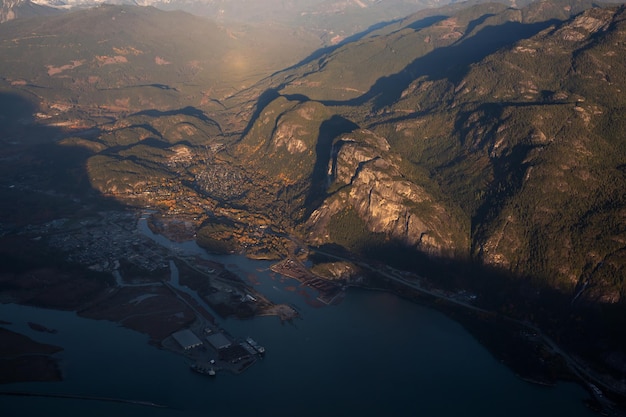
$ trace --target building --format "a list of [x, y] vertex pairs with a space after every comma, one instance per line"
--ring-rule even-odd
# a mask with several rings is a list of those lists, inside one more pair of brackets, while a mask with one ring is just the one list
[[171, 335], [183, 349], [188, 350], [202, 345], [203, 342], [189, 329], [185, 329], [175, 333]]
[[217, 350], [223, 349], [231, 346], [231, 342], [224, 334], [220, 332], [215, 333], [210, 335], [206, 337], [207, 340], [211, 346]]

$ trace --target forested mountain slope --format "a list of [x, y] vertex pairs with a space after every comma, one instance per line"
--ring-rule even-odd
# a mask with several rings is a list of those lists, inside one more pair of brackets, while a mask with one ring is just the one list
[[477, 6], [452, 15], [421, 16], [417, 23], [408, 19], [392, 32], [374, 35], [345, 46], [310, 64], [301, 76], [290, 74], [273, 102], [267, 105], [234, 151], [239, 160], [270, 178], [283, 178], [281, 187], [299, 189], [306, 219], [295, 216], [306, 223], [315, 242], [338, 242], [342, 218], [354, 230], [343, 234], [352, 235], [364, 228], [402, 241], [420, 251], [443, 257], [469, 256], [477, 261], [549, 283], [569, 292], [584, 285], [587, 297], [618, 302], [622, 291], [624, 235], [624, 170], [623, 103], [624, 79], [623, 9], [592, 9], [560, 24], [564, 10], [573, 14], [591, 5], [580, 2], [568, 7], [556, 2], [539, 2], [519, 10], [496, 4]]
[[[186, 225], [186, 234], [211, 250], [274, 259], [288, 255], [295, 245], [318, 246], [409, 269], [443, 287], [468, 288], [480, 294], [482, 306], [522, 318], [543, 317], [558, 332], [571, 336], [596, 331], [613, 339], [588, 339], [608, 350], [626, 347], [622, 335], [626, 253], [626, 28], [624, 6], [609, 6], [588, 0], [552, 1], [455, 5], [426, 10], [373, 28], [338, 44], [314, 51], [320, 40], [292, 28], [228, 27], [180, 12], [125, 6], [105, 6], [48, 17], [3, 23], [0, 27], [0, 106], [6, 110], [1, 118], [4, 193], [26, 207], [31, 194], [19, 195], [13, 190], [70, 189], [72, 182], [54, 185], [52, 179], [81, 177], [79, 188], [134, 207], [149, 208]], [[77, 152], [71, 164], [54, 152], [42, 154], [43, 144]], [[58, 177], [37, 172], [40, 165], [64, 173]]]

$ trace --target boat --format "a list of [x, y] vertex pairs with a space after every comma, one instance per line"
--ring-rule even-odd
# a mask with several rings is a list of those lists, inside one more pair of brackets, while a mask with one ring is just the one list
[[259, 355], [263, 355], [265, 352], [265, 350], [263, 346], [261, 346], [255, 341], [251, 338], [249, 336], [246, 340], [246, 341]]
[[216, 375], [216, 372], [214, 368], [209, 366], [200, 366], [200, 365], [196, 363], [191, 365], [190, 368], [194, 371], [201, 374], [205, 375], [214, 376]]

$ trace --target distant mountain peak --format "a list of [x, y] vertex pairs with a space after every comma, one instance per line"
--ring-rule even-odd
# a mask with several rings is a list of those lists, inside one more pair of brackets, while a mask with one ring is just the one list
[[52, 8], [47, 4], [44, 5], [35, 3], [30, 0], [0, 0], [0, 23], [2, 23], [19, 18], [56, 13], [56, 10]]

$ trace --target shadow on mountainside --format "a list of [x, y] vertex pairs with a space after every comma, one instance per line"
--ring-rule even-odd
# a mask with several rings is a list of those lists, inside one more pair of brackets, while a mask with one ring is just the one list
[[184, 107], [184, 108], [166, 111], [152, 110], [146, 110], [135, 113], [129, 116], [147, 116], [155, 118], [166, 116], [190, 116], [198, 119], [210, 125], [214, 125], [222, 133], [222, 129], [218, 122], [210, 118], [201, 110], [195, 107], [191, 106]]
[[[375, 24], [363, 31], [347, 37], [337, 44], [321, 48], [315, 51], [310, 55], [299, 62], [289, 67], [279, 71], [272, 75], [277, 75], [297, 68], [308, 64], [323, 57], [348, 44], [361, 40], [374, 32], [401, 21], [401, 19], [394, 20]], [[434, 15], [425, 17], [410, 24], [406, 27], [416, 30], [419, 30], [439, 22], [447, 18], [449, 16], [441, 15]]]
[[246, 126], [238, 139], [241, 140], [246, 137], [260, 116], [263, 112], [266, 106], [280, 96], [277, 89], [271, 88], [262, 93], [256, 101], [255, 109], [250, 118]]
[[[545, 144], [534, 144], [530, 142], [520, 142], [510, 147], [507, 152], [502, 153], [492, 152], [489, 157], [493, 171], [492, 176], [494, 181], [483, 201], [473, 214], [472, 219], [473, 233], [481, 231], [475, 230], [475, 225], [486, 224], [498, 215], [510, 197], [514, 196], [521, 189], [528, 169], [531, 165], [528, 158], [532, 151], [538, 148], [543, 148]], [[472, 104], [465, 109], [459, 111], [454, 126], [454, 130], [462, 146], [470, 152], [481, 152], [485, 149], [491, 149], [496, 139], [498, 129], [501, 125], [504, 111], [508, 108], [519, 108], [541, 106], [545, 108], [552, 106], [572, 105], [572, 102], [562, 101], [555, 102], [545, 101], [537, 101], [535, 102], [489, 102], [476, 105]], [[454, 160], [438, 168], [442, 172], [459, 161]], [[478, 126], [485, 130], [477, 137], [472, 132]], [[475, 141], [468, 143], [469, 138], [476, 137]]]
[[315, 151], [316, 157], [313, 171], [310, 179], [311, 183], [308, 193], [305, 200], [305, 205], [307, 212], [307, 217], [315, 210], [316, 210], [326, 197], [326, 190], [328, 186], [328, 170], [333, 144], [336, 138], [345, 133], [353, 132], [359, 126], [340, 116], [336, 115], [320, 124], [318, 138]]
[[515, 22], [509, 22], [502, 25], [486, 27], [474, 34], [467, 35], [450, 46], [437, 48], [426, 55], [416, 59], [400, 72], [377, 80], [368, 92], [359, 97], [345, 101], [322, 101], [328, 106], [340, 105], [360, 106], [373, 99], [374, 111], [388, 106], [399, 100], [403, 91], [416, 79], [422, 76], [426, 76], [433, 80], [446, 79], [453, 83], [459, 82], [467, 73], [471, 65], [480, 61], [498, 50], [522, 39], [530, 37], [560, 21], [557, 20], [548, 20], [548, 21], [530, 24], [526, 24]]
[[[0, 158], [3, 162], [0, 166], [0, 240], [4, 238], [13, 239], [26, 226], [43, 224], [59, 219], [72, 219], [97, 215], [98, 210], [122, 210], [125, 206], [113, 199], [104, 196], [92, 187], [86, 167], [87, 160], [94, 154], [89, 149], [79, 146], [63, 144], [59, 141], [72, 135], [56, 127], [43, 125], [36, 122], [33, 116], [39, 110], [32, 102], [17, 94], [0, 93]], [[29, 244], [22, 250], [14, 244], [11, 250], [15, 262], [19, 256], [25, 256], [33, 266], [39, 265], [45, 257], [43, 253], [28, 253]], [[31, 259], [34, 254], [41, 259], [35, 261]], [[62, 261], [54, 259], [54, 265]], [[4, 263], [3, 268], [9, 264]]]
[[[519, 276], [502, 269], [490, 267], [470, 259], [430, 257], [399, 241], [373, 239], [361, 246], [356, 258], [347, 249], [335, 244], [320, 246], [322, 253], [314, 262], [333, 262], [335, 258], [324, 258], [326, 253], [353, 260], [366, 259], [368, 264], [384, 272], [388, 272], [387, 266], [415, 273], [422, 277], [420, 286], [427, 289], [431, 288], [458, 301], [500, 314], [502, 319], [509, 318], [513, 321], [504, 320], [504, 327], [514, 331], [513, 339], [519, 339], [519, 332], [528, 332], [527, 325], [517, 328], [514, 323], [535, 325], [569, 353], [580, 357], [616, 380], [622, 380], [624, 373], [624, 364], [615, 363], [614, 358], [626, 354], [626, 334], [622, 331], [626, 325], [626, 306], [623, 302], [613, 305], [579, 299], [573, 303], [574, 294], [554, 288], [545, 282], [528, 276]], [[482, 327], [491, 320], [487, 316], [423, 294], [379, 276], [373, 283], [375, 287], [391, 291], [401, 296], [431, 304], [465, 325]], [[524, 377], [539, 381], [532, 373], [548, 371], [541, 364], [542, 359], [540, 351], [530, 352], [518, 348], [517, 357], [509, 357], [508, 365]], [[482, 332], [477, 338], [490, 348], [501, 344], [500, 333], [492, 334]], [[539, 354], [539, 359], [532, 370], [524, 367], [525, 356]], [[507, 352], [499, 352], [511, 355], [510, 345]], [[467, 327], [471, 331], [477, 330]]]
[[[56, 220], [71, 222], [81, 219], [98, 217], [100, 211], [124, 209], [122, 205], [114, 200], [103, 196], [92, 187], [86, 169], [86, 161], [93, 153], [84, 147], [62, 145], [60, 141], [68, 134], [58, 128], [37, 123], [32, 116], [39, 110], [32, 102], [17, 94], [0, 93], [0, 100], [0, 186], [0, 293], [15, 301], [50, 308], [73, 309], [105, 290], [113, 278], [108, 274], [102, 274], [66, 261], [67, 255], [49, 246], [46, 241], [50, 236], [46, 224]], [[72, 227], [80, 227], [78, 223]]]
[[31, 102], [16, 94], [1, 93], [0, 98], [0, 140], [3, 144], [0, 153], [3, 162], [0, 166], [0, 216], [2, 223], [17, 226], [40, 223], [63, 217], [70, 217], [83, 209], [86, 204], [94, 204], [119, 207], [118, 203], [103, 197], [92, 188], [86, 170], [86, 162], [93, 152], [81, 147], [60, 145], [59, 141], [67, 134], [56, 127], [37, 124], [33, 116], [38, 110]]
[[[319, 49], [300, 62], [274, 74], [269, 78], [276, 77], [303, 66], [329, 55], [336, 50], [348, 44], [364, 38], [373, 32], [393, 24], [399, 21], [393, 21], [391, 22], [385, 22], [374, 25], [364, 31], [349, 37], [336, 45], [331, 46]], [[269, 88], [262, 93], [256, 101], [255, 109], [252, 114], [246, 126], [239, 137], [244, 138], [250, 131], [263, 112], [265, 107], [281, 95], [279, 92], [285, 86], [284, 82], [275, 87]], [[410, 24], [407, 27], [417, 31], [434, 24], [447, 18], [449, 16], [441, 15], [434, 15], [425, 17]], [[353, 105], [365, 102], [375, 95], [371, 89], [370, 92], [360, 98], [354, 99], [347, 103], [336, 103]], [[310, 99], [303, 95], [292, 94], [285, 96], [291, 100], [297, 100], [303, 102]]]

